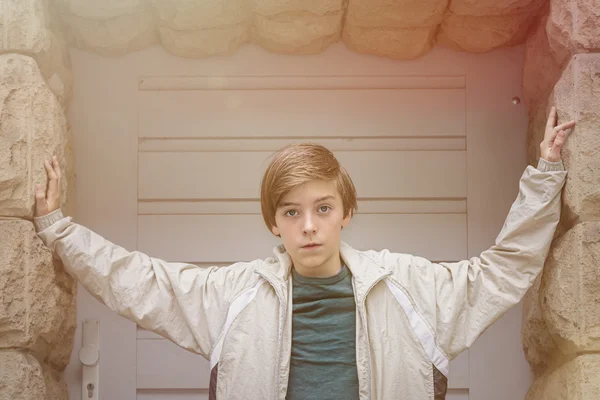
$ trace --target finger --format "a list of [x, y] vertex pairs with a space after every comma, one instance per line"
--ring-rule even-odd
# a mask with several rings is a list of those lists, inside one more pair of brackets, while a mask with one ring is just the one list
[[36, 210], [36, 215], [43, 215], [47, 213], [47, 205], [46, 198], [45, 189], [44, 185], [40, 184], [36, 184], [35, 187]]
[[48, 180], [57, 179], [56, 173], [55, 172], [52, 166], [48, 160], [46, 160], [45, 159], [44, 164], [47, 174]]
[[48, 191], [47, 196], [49, 199], [53, 198], [58, 191], [59, 186], [58, 177], [54, 169], [50, 163], [50, 162], [46, 161], [49, 180], [48, 183]]
[[564, 130], [560, 130], [562, 131], [559, 131], [556, 138], [554, 142], [554, 147], [562, 147], [566, 141], [566, 137], [567, 135], [565, 131]]
[[576, 122], [573, 120], [566, 123], [561, 124], [554, 128], [557, 131], [564, 130], [572, 128], [576, 125]]
[[550, 152], [553, 159], [560, 159], [560, 156], [561, 150], [566, 141], [566, 132], [564, 131], [559, 131], [553, 144]]
[[46, 196], [45, 193], [45, 189], [43, 184], [36, 184], [35, 187], [35, 195], [36, 201], [40, 200], [44, 200]]
[[556, 124], [556, 108], [553, 106], [551, 109], [547, 122], [547, 128], [553, 128]]
[[552, 143], [556, 138], [558, 133], [562, 131], [566, 134], [565, 130], [571, 128], [575, 126], [575, 121], [569, 121], [569, 122], [561, 124], [561, 125], [554, 127], [547, 138], [550, 143]]
[[61, 177], [61, 174], [60, 165], [58, 161], [56, 156], [53, 156], [53, 168], [56, 174], [59, 181], [60, 181]]

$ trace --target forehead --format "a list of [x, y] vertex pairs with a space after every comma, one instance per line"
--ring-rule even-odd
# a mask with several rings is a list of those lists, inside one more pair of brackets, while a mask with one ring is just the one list
[[327, 196], [334, 196], [336, 201], [340, 200], [340, 196], [334, 181], [316, 180], [312, 180], [296, 187], [289, 191], [280, 201], [280, 205], [291, 202], [300, 204], [305, 203], [311, 203], [318, 199]]

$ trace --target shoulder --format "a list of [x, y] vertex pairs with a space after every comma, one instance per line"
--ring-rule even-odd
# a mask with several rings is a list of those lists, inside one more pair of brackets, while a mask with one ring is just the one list
[[369, 261], [393, 272], [398, 269], [403, 269], [413, 267], [426, 267], [430, 262], [426, 259], [421, 257], [406, 253], [393, 252], [387, 249], [381, 250], [372, 250], [356, 251], [363, 258]]
[[241, 292], [253, 287], [261, 281], [261, 276], [257, 273], [268, 260], [257, 259], [252, 261], [238, 262], [225, 266], [212, 267], [209, 280], [215, 288], [222, 288], [233, 294]]
[[390, 278], [400, 285], [407, 287], [417, 287], [422, 285], [429, 286], [434, 280], [436, 265], [425, 258], [406, 253], [393, 252], [386, 249], [382, 250], [368, 250], [359, 252], [364, 259], [384, 270], [388, 273]]

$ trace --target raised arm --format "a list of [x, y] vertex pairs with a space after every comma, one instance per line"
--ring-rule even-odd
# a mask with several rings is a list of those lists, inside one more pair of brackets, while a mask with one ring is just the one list
[[[494, 322], [513, 306], [519, 303], [543, 267], [560, 217], [561, 205], [561, 191], [567, 174], [563, 167], [560, 152], [566, 140], [566, 130], [576, 125], [574, 121], [556, 126], [556, 111], [553, 107], [548, 120], [544, 140], [541, 144], [541, 158], [537, 168], [528, 166], [521, 177], [518, 195], [493, 246], [478, 257], [455, 263], [432, 264], [427, 267], [433, 269], [435, 279], [436, 308], [434, 325], [440, 346], [451, 359], [468, 347]], [[416, 263], [429, 263], [425, 260], [418, 259]]]
[[241, 263], [228, 267], [202, 267], [181, 263], [168, 263], [136, 251], [132, 252], [112, 243], [90, 230], [73, 222], [70, 217], [63, 217], [60, 208], [60, 168], [55, 157], [51, 162], [45, 162], [48, 179], [47, 188], [42, 185], [36, 186], [36, 216], [34, 221], [39, 236], [52, 251], [60, 257], [67, 272], [80, 282], [91, 294], [111, 309], [126, 318], [171, 340], [182, 347], [208, 357], [225, 321], [228, 302], [237, 288], [254, 277], [250, 265]]

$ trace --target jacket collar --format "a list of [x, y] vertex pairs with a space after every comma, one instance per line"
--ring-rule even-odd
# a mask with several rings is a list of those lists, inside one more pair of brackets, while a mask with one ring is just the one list
[[[390, 270], [370, 257], [367, 252], [359, 251], [354, 249], [343, 241], [340, 244], [340, 253], [342, 258], [352, 274], [354, 279], [355, 293], [357, 299], [362, 300], [367, 294], [371, 287], [386, 276], [391, 274]], [[288, 289], [288, 281], [291, 275], [292, 261], [290, 256], [283, 245], [278, 245], [273, 250], [274, 257], [267, 259], [262, 265], [257, 272], [271, 283], [279, 293], [286, 293]]]

